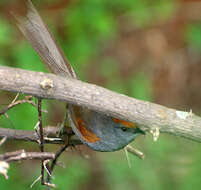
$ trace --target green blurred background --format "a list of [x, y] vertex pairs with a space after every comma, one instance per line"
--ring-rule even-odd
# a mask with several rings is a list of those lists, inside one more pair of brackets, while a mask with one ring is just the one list
[[[167, 0], [79, 0], [47, 0], [41, 1], [35, 0], [34, 3], [53, 33], [81, 80], [100, 85], [112, 90], [140, 99], [150, 101], [181, 110], [188, 111], [192, 109], [194, 113], [200, 115], [201, 111], [201, 8], [201, 0], [183, 0], [179, 1]], [[110, 190], [115, 189], [164, 190], [175, 189], [180, 190], [201, 189], [201, 151], [199, 143], [166, 134], [161, 134], [157, 142], [153, 142], [151, 135], [147, 134], [146, 136], [137, 138], [133, 145], [144, 152], [146, 156], [144, 161], [130, 155], [132, 168], [129, 168], [124, 151], [120, 151], [112, 153], [99, 153], [89, 150], [86, 146], [67, 151], [60, 159], [65, 164], [65, 168], [57, 166], [53, 182], [57, 184], [58, 189], [65, 190], [81, 190], [101, 189]], [[3, 65], [38, 71], [47, 71], [37, 55], [12, 22], [9, 10], [13, 8], [20, 9], [22, 2], [0, 0], [0, 65]], [[36, 161], [27, 161], [19, 163], [11, 163], [9, 171], [9, 180], [0, 175], [0, 189], [11, 189], [20, 190], [29, 188], [30, 184], [40, 175], [40, 163]], [[8, 112], [9, 119], [1, 115], [0, 127], [32, 130], [37, 120], [37, 111], [31, 105], [20, 105]], [[63, 103], [54, 101], [46, 100], [43, 105], [49, 112], [44, 114], [44, 125], [56, 125], [62, 121], [65, 109]], [[28, 151], [38, 151], [38, 146], [32, 143], [8, 142], [0, 147], [1, 153], [24, 148]], [[0, 110], [12, 101], [16, 94], [0, 91]], [[60, 147], [53, 145], [49, 145], [44, 148], [50, 151], [56, 151]], [[38, 182], [32, 189], [45, 189]]]

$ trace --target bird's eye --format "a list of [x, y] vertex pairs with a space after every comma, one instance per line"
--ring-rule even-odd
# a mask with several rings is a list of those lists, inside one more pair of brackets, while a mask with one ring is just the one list
[[121, 130], [125, 132], [127, 129], [126, 127], [122, 127]]

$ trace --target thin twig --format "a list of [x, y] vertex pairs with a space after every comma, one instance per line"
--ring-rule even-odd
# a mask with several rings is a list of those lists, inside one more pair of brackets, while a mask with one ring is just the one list
[[[1, 110], [0, 111], [0, 115], [5, 114], [7, 111], [16, 106], [24, 103], [28, 103], [34, 106], [35, 107], [36, 107], [35, 103], [32, 101], [34, 100], [26, 99], [26, 96], [25, 99], [21, 100], [13, 101], [7, 106]], [[16, 99], [17, 98], [13, 99], [16, 100]]]
[[59, 149], [55, 155], [55, 157], [52, 161], [51, 165], [49, 169], [51, 175], [47, 175], [47, 181], [46, 179], [47, 183], [50, 183], [51, 182], [51, 178], [53, 171], [58, 159], [60, 156], [66, 149], [69, 145], [70, 144], [66, 144], [60, 149]]
[[39, 180], [40, 180], [42, 176], [40, 174], [40, 176], [36, 178], [30, 186], [31, 189]]
[[130, 145], [127, 145], [125, 148], [127, 151], [135, 156], [136, 156], [141, 159], [144, 159], [145, 157], [144, 153], [139, 150], [135, 148]]
[[17, 93], [15, 97], [11, 103], [11, 104], [15, 102], [18, 98], [20, 94], [21, 93]]
[[34, 159], [39, 160], [48, 160], [52, 159], [51, 160], [55, 158], [55, 154], [51, 152], [27, 152], [23, 149], [21, 150], [14, 151], [10, 152], [7, 152], [3, 154], [0, 154], [0, 161], [11, 162], [15, 161], [30, 160]]
[[[14, 129], [0, 128], [0, 138], [4, 138], [6, 135], [8, 141], [9, 140], [16, 140], [32, 142], [38, 143], [40, 139], [36, 132], [33, 130], [18, 130]], [[65, 143], [63, 139], [59, 138], [58, 135], [60, 129], [58, 127], [48, 126], [43, 128], [44, 142], [46, 144], [63, 144]], [[71, 128], [68, 128], [68, 130], [65, 130], [65, 132], [67, 136], [71, 135], [71, 137], [69, 139], [69, 145], [74, 145], [72, 146], [80, 145], [82, 144], [80, 140], [74, 135], [72, 135], [73, 133]]]
[[127, 161], [129, 169], [130, 167], [131, 169], [131, 162], [129, 157], [127, 148], [125, 147], [124, 149]]
[[50, 160], [45, 160], [44, 163], [44, 167], [48, 175], [51, 176], [51, 174], [48, 168]]
[[[44, 152], [44, 138], [43, 133], [42, 118], [42, 113], [41, 109], [42, 105], [42, 101], [41, 98], [38, 98], [38, 118], [39, 126], [40, 138], [40, 142], [39, 147], [40, 145], [40, 151], [43, 152]], [[41, 163], [41, 184], [44, 185], [44, 161], [42, 158]]]

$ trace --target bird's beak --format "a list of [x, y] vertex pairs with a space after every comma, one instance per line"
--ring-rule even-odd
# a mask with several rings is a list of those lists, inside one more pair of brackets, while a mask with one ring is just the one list
[[146, 135], [145, 131], [144, 131], [139, 128], [138, 127], [136, 132], [138, 133], [142, 133], [140, 134]]

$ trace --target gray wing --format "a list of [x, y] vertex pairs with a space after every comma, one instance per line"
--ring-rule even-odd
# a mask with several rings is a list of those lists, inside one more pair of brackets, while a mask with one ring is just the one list
[[76, 78], [76, 75], [73, 69], [64, 56], [63, 52], [62, 51], [58, 46], [53, 38], [53, 37], [45, 24], [30, 0], [28, 0], [27, 3], [27, 13], [23, 16], [18, 16], [14, 15], [15, 18], [18, 26], [21, 31], [31, 44], [42, 60], [49, 68], [53, 73], [63, 76]]

